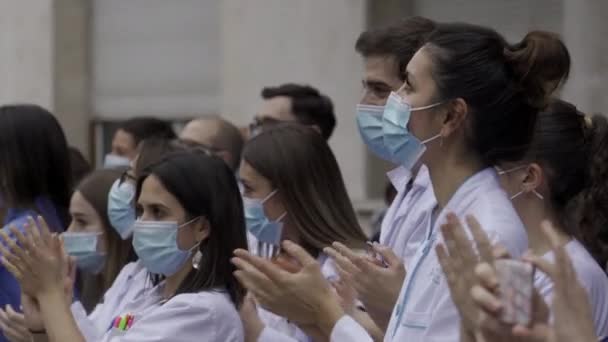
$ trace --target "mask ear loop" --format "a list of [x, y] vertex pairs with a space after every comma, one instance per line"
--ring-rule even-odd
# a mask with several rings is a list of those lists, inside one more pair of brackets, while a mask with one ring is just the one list
[[[538, 199], [543, 200], [544, 200], [544, 196], [539, 193], [535, 190], [532, 190], [532, 192]], [[512, 200], [513, 200], [521, 195], [526, 191], [522, 190], [509, 198]]]
[[269, 193], [265, 198], [261, 200], [262, 205], [263, 204], [268, 200], [274, 196], [278, 191], [278, 189], [275, 189], [275, 190]]

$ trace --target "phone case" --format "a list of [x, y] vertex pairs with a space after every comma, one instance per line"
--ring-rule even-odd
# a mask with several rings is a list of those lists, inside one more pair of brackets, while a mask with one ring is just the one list
[[525, 262], [514, 260], [498, 260], [495, 264], [495, 268], [497, 272], [499, 284], [499, 292], [503, 307], [501, 318], [503, 322], [511, 324], [529, 325], [531, 319], [534, 267], [530, 264]]

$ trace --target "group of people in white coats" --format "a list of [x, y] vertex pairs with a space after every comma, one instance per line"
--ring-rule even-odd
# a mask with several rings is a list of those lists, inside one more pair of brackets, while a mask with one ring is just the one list
[[[316, 90], [291, 84], [263, 91], [265, 105], [244, 148], [235, 128], [223, 122], [205, 126], [199, 120], [179, 142], [160, 137], [130, 144], [132, 151], [108, 160], [126, 169], [95, 171], [75, 187], [69, 206], [71, 222], [65, 234], [36, 210], [27, 211], [19, 221], [10, 221], [0, 234], [3, 268], [20, 287], [20, 299], [0, 310], [0, 327], [7, 341], [481, 341], [500, 338], [505, 341], [598, 341], [608, 338], [608, 193], [602, 184], [608, 172], [608, 123], [604, 117], [584, 115], [573, 105], [553, 96], [568, 77], [571, 59], [565, 44], [553, 33], [533, 30], [515, 45], [490, 28], [462, 23], [439, 23], [415, 16], [389, 26], [361, 33], [355, 48], [365, 59], [364, 95], [355, 112], [362, 141], [375, 155], [398, 166], [387, 175], [398, 192], [384, 218], [378, 243], [368, 243], [349, 198], [335, 157], [327, 142], [336, 123], [331, 102]], [[517, 260], [538, 268], [531, 278], [527, 322], [505, 322], [506, 301], [501, 289], [499, 264]], [[195, 126], [205, 133], [216, 127], [231, 138], [195, 141]], [[11, 207], [17, 204], [9, 188], [2, 192]], [[24, 108], [12, 105], [0, 110], [18, 115]], [[40, 108], [26, 107], [49, 120], [53, 116]]]

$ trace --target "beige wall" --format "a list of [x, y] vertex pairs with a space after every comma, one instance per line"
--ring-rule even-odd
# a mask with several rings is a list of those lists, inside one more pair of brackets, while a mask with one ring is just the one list
[[358, 136], [355, 119], [355, 106], [360, 95], [361, 61], [354, 51], [355, 40], [365, 26], [365, 0], [316, 0], [300, 1], [266, 0], [255, 1], [243, 0], [224, 0], [221, 7], [222, 57], [222, 111], [229, 118], [241, 124], [249, 123], [261, 101], [259, 94], [263, 86], [270, 86], [288, 82], [308, 83], [318, 88], [333, 99], [339, 125], [330, 142], [339, 162], [351, 196], [356, 199], [365, 198], [364, 188], [365, 148]]
[[54, 85], [53, 64], [54, 39], [53, 30], [53, 0], [0, 0], [0, 103], [34, 102], [53, 110], [54, 105], [53, 86]]
[[528, 30], [536, 28], [548, 29], [561, 33], [569, 46], [573, 59], [572, 76], [563, 93], [564, 97], [574, 102], [583, 110], [608, 112], [608, 41], [608, 24], [601, 15], [608, 13], [608, 2], [601, 0], [511, 0], [306, 0], [95, 0], [0, 0], [0, 103], [29, 101], [38, 103], [55, 110], [71, 143], [87, 152], [89, 139], [88, 122], [93, 117], [121, 118], [134, 114], [155, 114], [172, 118], [220, 111], [227, 118], [239, 124], [247, 124], [258, 107], [260, 87], [288, 82], [310, 83], [334, 98], [338, 115], [338, 128], [330, 143], [338, 158], [351, 195], [355, 200], [379, 196], [386, 180], [382, 174], [387, 166], [368, 155], [357, 133], [354, 117], [354, 107], [360, 95], [361, 60], [354, 51], [355, 39], [363, 29], [406, 15], [419, 14], [439, 20], [460, 20], [493, 26], [512, 40], [521, 39]]

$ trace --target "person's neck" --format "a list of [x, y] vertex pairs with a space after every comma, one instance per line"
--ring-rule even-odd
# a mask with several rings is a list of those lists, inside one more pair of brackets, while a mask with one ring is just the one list
[[557, 234], [560, 241], [560, 245], [564, 245], [570, 241], [573, 238], [567, 234], [557, 215], [551, 210], [545, 207], [544, 202], [535, 198], [528, 203], [521, 207], [525, 208], [525, 210], [520, 216], [526, 229], [528, 237], [528, 248], [536, 255], [541, 256], [550, 251], [552, 247], [550, 242], [542, 231], [541, 227], [541, 223], [546, 220], [550, 221], [556, 229]]
[[484, 168], [483, 163], [479, 160], [474, 158], [462, 159], [445, 157], [446, 158], [438, 162], [434, 165], [427, 164], [437, 204], [436, 210], [440, 210], [444, 208], [461, 185], [470, 177]]
[[166, 278], [164, 286], [162, 290], [162, 296], [164, 299], [168, 299], [172, 297], [177, 291], [180, 285], [187, 276], [189, 272], [193, 269], [191, 259], [188, 259], [179, 271], [172, 275]]

